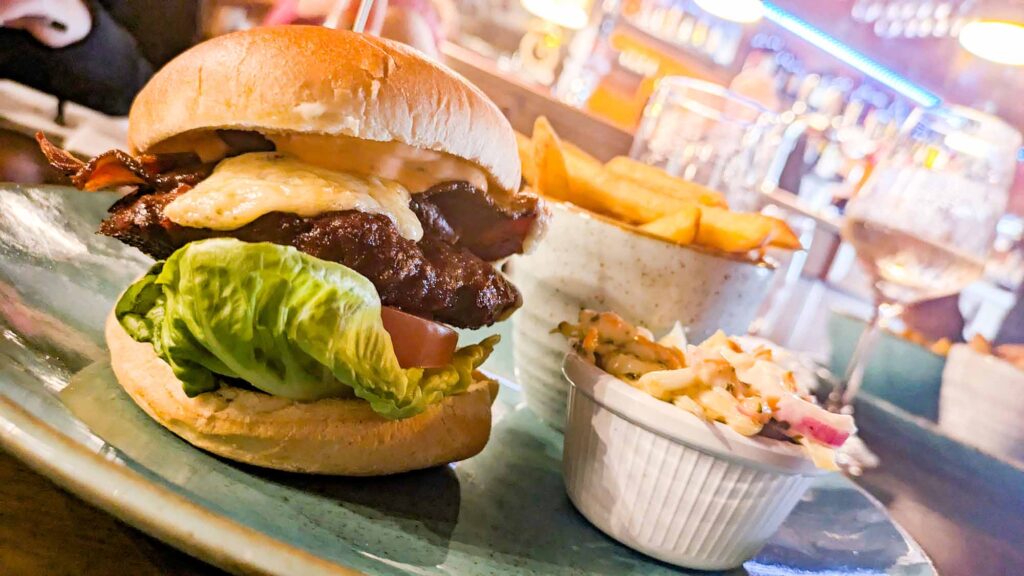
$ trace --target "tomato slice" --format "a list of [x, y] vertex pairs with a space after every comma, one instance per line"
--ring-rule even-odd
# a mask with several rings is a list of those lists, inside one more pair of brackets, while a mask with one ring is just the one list
[[411, 315], [390, 307], [382, 307], [382, 318], [384, 327], [391, 337], [395, 353], [402, 368], [421, 367], [439, 367], [448, 365], [451, 361], [457, 344], [458, 336], [454, 329], [442, 324]]

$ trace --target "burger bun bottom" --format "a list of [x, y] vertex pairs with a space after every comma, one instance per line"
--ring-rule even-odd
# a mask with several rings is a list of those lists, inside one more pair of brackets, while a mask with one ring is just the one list
[[462, 394], [450, 396], [413, 417], [393, 421], [376, 414], [364, 400], [332, 398], [309, 402], [294, 401], [243, 388], [229, 386], [189, 399], [169, 365], [157, 356], [151, 344], [134, 341], [111, 313], [105, 328], [114, 374], [133, 400], [156, 421], [193, 445], [225, 458], [261, 467], [297, 472], [351, 476], [385, 475], [426, 468], [471, 457], [481, 451], [488, 441], [491, 423], [491, 403], [498, 389], [495, 383], [482, 377]]

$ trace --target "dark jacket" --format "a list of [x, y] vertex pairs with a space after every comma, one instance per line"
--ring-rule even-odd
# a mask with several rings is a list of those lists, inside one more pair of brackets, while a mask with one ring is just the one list
[[195, 42], [198, 36], [197, 0], [105, 0], [101, 2], [89, 0], [88, 5], [93, 19], [91, 31], [83, 40], [63, 48], [55, 49], [42, 44], [26, 31], [0, 28], [0, 78], [10, 79], [37, 89], [112, 115], [126, 115], [135, 95], [159, 66]]

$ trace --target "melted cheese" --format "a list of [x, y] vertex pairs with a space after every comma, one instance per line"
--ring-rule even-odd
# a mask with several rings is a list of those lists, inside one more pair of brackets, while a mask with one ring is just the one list
[[421, 224], [409, 206], [410, 194], [402, 184], [388, 179], [328, 169], [306, 163], [294, 157], [278, 152], [259, 152], [241, 155], [221, 161], [210, 176], [166, 206], [164, 213], [168, 219], [181, 226], [219, 230], [235, 230], [271, 212], [283, 212], [309, 217], [332, 211], [353, 210], [384, 215], [391, 219], [402, 236], [417, 242], [423, 235]]
[[482, 191], [488, 191], [488, 181], [484, 172], [475, 165], [461, 158], [440, 152], [417, 148], [398, 142], [382, 142], [335, 135], [291, 133], [275, 134], [269, 133], [264, 135], [275, 144], [277, 151], [292, 155], [305, 162], [339, 171], [377, 176], [398, 182], [412, 193], [422, 192], [437, 184], [450, 181], [466, 181]]

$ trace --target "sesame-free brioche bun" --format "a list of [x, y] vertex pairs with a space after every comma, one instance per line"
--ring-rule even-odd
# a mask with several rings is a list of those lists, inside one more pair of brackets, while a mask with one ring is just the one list
[[167, 150], [166, 142], [177, 137], [198, 137], [217, 129], [249, 130], [264, 133], [298, 133], [348, 137], [385, 142], [396, 142], [461, 158], [480, 168], [488, 176], [489, 186], [506, 198], [514, 196], [520, 187], [520, 165], [514, 133], [501, 111], [478, 89], [455, 72], [400, 43], [372, 36], [314, 26], [280, 26], [256, 28], [213, 38], [182, 53], [157, 72], [137, 96], [129, 115], [129, 145], [133, 154]]
[[481, 451], [489, 438], [494, 383], [480, 379], [467, 392], [449, 397], [416, 416], [400, 420], [388, 420], [374, 413], [367, 402], [357, 399], [325, 399], [313, 402], [298, 402], [242, 388], [227, 387], [189, 399], [169, 365], [157, 356], [150, 344], [133, 341], [112, 313], [105, 327], [113, 370], [124, 389], [149, 416], [193, 445], [228, 459], [267, 468], [298, 472], [354, 476], [384, 475], [426, 468], [471, 457]]

